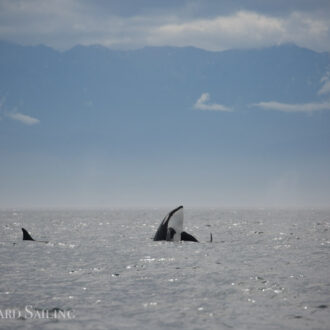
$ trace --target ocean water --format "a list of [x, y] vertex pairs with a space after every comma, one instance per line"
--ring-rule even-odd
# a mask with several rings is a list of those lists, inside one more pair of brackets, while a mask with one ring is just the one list
[[[152, 238], [160, 222], [169, 210], [159, 209], [117, 210], [2, 210], [0, 214], [0, 329], [227, 329], [330, 329], [330, 211], [320, 210], [254, 210], [186, 209], [184, 225], [189, 233], [197, 237], [201, 243], [185, 242], [180, 243], [164, 242], [154, 242]], [[47, 244], [22, 240], [21, 227], [25, 227], [36, 240], [49, 240]], [[213, 242], [209, 243], [210, 231], [213, 235]]]

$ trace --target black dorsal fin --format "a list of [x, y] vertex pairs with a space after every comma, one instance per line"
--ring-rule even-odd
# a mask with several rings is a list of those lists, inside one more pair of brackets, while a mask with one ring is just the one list
[[23, 234], [23, 240], [29, 240], [34, 241], [34, 240], [31, 236], [27, 231], [26, 229], [22, 228]]

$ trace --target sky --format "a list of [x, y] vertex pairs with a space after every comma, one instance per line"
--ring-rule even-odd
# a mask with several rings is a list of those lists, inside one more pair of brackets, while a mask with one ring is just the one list
[[159, 1], [149, 0], [10, 0], [0, 0], [0, 39], [25, 44], [43, 44], [62, 50], [70, 48], [78, 44], [87, 45], [98, 44], [117, 49], [133, 49], [148, 46], [192, 46], [213, 51], [237, 48], [252, 48], [291, 43], [321, 52], [330, 50], [330, 2], [326, 0], [226, 0], [164, 0]]
[[[202, 136], [202, 142], [196, 140], [183, 143], [185, 132], [180, 132], [180, 127], [175, 126], [176, 134], [180, 137], [179, 146], [180, 153], [167, 154], [163, 149], [148, 155], [137, 152], [127, 153], [129, 142], [123, 149], [123, 153], [109, 159], [108, 151], [98, 147], [65, 155], [51, 151], [38, 153], [32, 144], [24, 151], [14, 151], [2, 155], [0, 197], [0, 207], [113, 207], [176, 206], [182, 204], [192, 207], [204, 206], [229, 207], [328, 207], [330, 200], [330, 157], [326, 140], [320, 149], [311, 147], [308, 139], [314, 140], [319, 127], [325, 127], [329, 119], [325, 114], [330, 111], [330, 69], [322, 77], [315, 101], [306, 102], [303, 94], [300, 102], [293, 104], [276, 100], [260, 100], [246, 106], [249, 111], [263, 110], [263, 124], [258, 126], [258, 117], [247, 118], [238, 113], [232, 105], [224, 104], [218, 96], [208, 90], [200, 90], [191, 105], [191, 114], [205, 114], [205, 121], [211, 126], [209, 135]], [[330, 52], [330, 1], [326, 0], [232, 0], [228, 1], [208, 0], [94, 0], [0, 0], [0, 39], [24, 45], [46, 45], [60, 51], [65, 51], [77, 45], [100, 45], [118, 50], [139, 49], [148, 46], [191, 46], [211, 51], [260, 48], [291, 43], [318, 52]], [[15, 105], [8, 111], [9, 106], [5, 96], [0, 95], [0, 125], [16, 125], [12, 130], [21, 128], [16, 143], [25, 134], [33, 134], [33, 128], [42, 129], [44, 122], [39, 116], [28, 111], [20, 104]], [[227, 157], [222, 158], [211, 153], [194, 153], [194, 143], [208, 143], [214, 147], [225, 145], [226, 149], [234, 148], [243, 125], [243, 134], [250, 134], [249, 141], [255, 141], [255, 152], [248, 154], [243, 140], [240, 147], [227, 153]], [[212, 141], [217, 122], [226, 133], [228, 141]], [[302, 137], [309, 153], [297, 149], [290, 155], [292, 145], [297, 146], [296, 140]], [[278, 125], [278, 136], [273, 140], [282, 145], [273, 145], [273, 151], [269, 149], [269, 134], [277, 134], [271, 124]], [[323, 130], [317, 140], [322, 141]], [[286, 139], [279, 134], [284, 131]], [[124, 132], [120, 137], [125, 140]]]

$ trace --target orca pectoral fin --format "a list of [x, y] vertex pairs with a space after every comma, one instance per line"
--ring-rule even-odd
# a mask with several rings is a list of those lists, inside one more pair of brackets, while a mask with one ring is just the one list
[[159, 226], [155, 235], [154, 236], [153, 240], [156, 241], [166, 240], [170, 240], [172, 239], [168, 239], [168, 226], [170, 221], [172, 221], [176, 232], [181, 232], [182, 228], [183, 218], [183, 206], [178, 207], [167, 214]]
[[198, 242], [198, 240], [196, 238], [189, 234], [183, 231], [182, 233], [181, 231], [181, 240], [183, 241], [187, 241]]

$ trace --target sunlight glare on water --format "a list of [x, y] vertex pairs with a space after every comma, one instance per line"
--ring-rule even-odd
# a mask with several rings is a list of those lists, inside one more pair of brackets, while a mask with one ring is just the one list
[[[90, 210], [86, 211], [50, 210], [5, 210], [0, 212], [0, 252], [1, 259], [0, 278], [0, 310], [13, 309], [21, 311], [20, 317], [8, 319], [0, 316], [0, 328], [49, 329], [69, 328], [74, 329], [166, 329], [170, 328], [201, 329], [328, 329], [330, 322], [329, 310], [330, 300], [330, 262], [329, 258], [330, 236], [330, 212], [318, 210], [230, 210], [206, 209], [186, 210], [184, 225], [188, 232], [198, 238], [201, 243], [154, 242], [152, 238], [160, 222], [168, 211], [163, 209], [124, 210]], [[70, 312], [70, 318], [32, 318], [24, 312], [27, 305], [34, 312], [47, 310], [52, 317], [57, 311]], [[21, 227], [25, 227], [35, 239], [50, 241], [46, 244], [22, 240]], [[213, 243], [208, 242], [212, 231]]]

